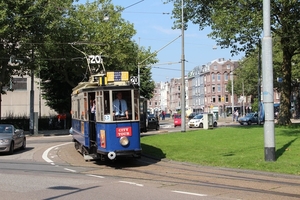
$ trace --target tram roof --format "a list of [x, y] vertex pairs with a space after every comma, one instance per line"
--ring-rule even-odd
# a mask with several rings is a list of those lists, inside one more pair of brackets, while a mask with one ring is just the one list
[[97, 75], [92, 75], [87, 82], [81, 82], [75, 87], [74, 87], [72, 91], [73, 91], [72, 94], [77, 94], [83, 91], [90, 90], [97, 90], [101, 89], [105, 90], [112, 89], [121, 89], [138, 88], [138, 85], [136, 85], [132, 84], [129, 80], [115, 81], [111, 81], [104, 84], [100, 84], [100, 79], [103, 77], [105, 77], [105, 74], [95, 74]]

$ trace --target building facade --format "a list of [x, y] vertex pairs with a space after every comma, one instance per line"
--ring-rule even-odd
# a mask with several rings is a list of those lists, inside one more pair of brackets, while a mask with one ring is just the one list
[[[30, 100], [31, 80], [31, 76], [26, 75], [22, 77], [14, 76], [13, 79], [13, 84], [11, 84], [12, 91], [7, 91], [7, 94], [1, 96], [1, 118], [12, 117], [28, 117], [29, 119], [30, 113]], [[34, 112], [38, 112], [38, 116], [44, 117], [52, 116], [58, 114], [53, 110], [45, 105], [45, 101], [41, 95], [41, 91], [39, 85], [39, 79], [34, 77]], [[2, 89], [5, 90], [9, 88]]]

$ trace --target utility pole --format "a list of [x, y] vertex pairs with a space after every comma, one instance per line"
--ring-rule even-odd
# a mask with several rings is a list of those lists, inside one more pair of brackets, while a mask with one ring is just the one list
[[275, 145], [274, 122], [274, 101], [273, 96], [274, 98], [273, 83], [273, 69], [272, 46], [271, 26], [271, 22], [270, 11], [271, 13], [270, 4], [270, 0], [263, 0], [263, 34], [264, 34], [262, 42], [262, 47], [263, 63], [262, 67], [263, 81], [263, 99], [265, 111], [264, 132], [264, 143], [265, 161], [276, 161], [275, 150]]
[[29, 126], [30, 135], [33, 135], [34, 133], [34, 47], [32, 47], [32, 58], [31, 75], [31, 82], [30, 99], [30, 128]]
[[181, 82], [182, 80], [181, 86], [182, 84], [181, 91], [181, 132], [186, 132], [186, 118], [185, 114], [186, 112], [185, 97], [186, 99], [185, 90], [185, 63], [184, 46], [184, 13], [183, 4], [184, 6], [183, 0], [180, 2], [182, 3], [181, 8], [182, 6], [182, 10], [181, 14], [182, 14], [181, 20], [181, 24], [182, 42], [182, 47], [181, 64]]

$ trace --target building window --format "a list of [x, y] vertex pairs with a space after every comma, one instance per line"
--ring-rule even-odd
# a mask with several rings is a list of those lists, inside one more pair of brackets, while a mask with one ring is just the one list
[[221, 95], [218, 95], [218, 102], [221, 102]]
[[227, 88], [227, 84], [224, 85], [225, 91], [226, 92], [228, 92]]
[[151, 106], [152, 105], [150, 100], [149, 102], [149, 106]]
[[229, 65], [227, 65], [227, 69], [231, 69], [231, 66]]
[[225, 72], [224, 77], [225, 81], [228, 81], [228, 74], [226, 73]]
[[228, 95], [225, 95], [225, 102], [228, 103]]
[[180, 86], [178, 86], [178, 91], [180, 91]]
[[13, 78], [13, 82], [12, 89], [15, 90], [27, 90], [27, 78]]
[[214, 94], [215, 90], [215, 86], [212, 87], [212, 91]]
[[216, 64], [215, 66], [214, 64], [214, 70], [217, 70], [218, 69]]
[[218, 92], [221, 92], [221, 85], [217, 85], [218, 88]]
[[215, 80], [215, 76], [216, 75], [212, 74], [212, 79], [213, 83]]
[[214, 96], [212, 99], [213, 104], [214, 103], [216, 102], [216, 98]]

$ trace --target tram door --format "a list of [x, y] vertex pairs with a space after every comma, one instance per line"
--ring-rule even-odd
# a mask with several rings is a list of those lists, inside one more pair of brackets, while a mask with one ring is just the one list
[[96, 103], [95, 92], [93, 92], [88, 94], [89, 102], [89, 130], [90, 130], [89, 134], [90, 140], [95, 141], [96, 141]]
[[141, 96], [140, 99], [140, 131], [143, 132], [147, 132], [147, 128], [148, 126], [147, 122], [148, 122], [147, 103], [147, 99]]

